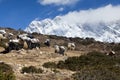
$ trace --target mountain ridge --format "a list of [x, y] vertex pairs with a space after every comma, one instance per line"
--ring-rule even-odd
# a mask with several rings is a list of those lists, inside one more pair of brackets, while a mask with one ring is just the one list
[[120, 25], [120, 20], [116, 21], [108, 22], [104, 22], [100, 21], [102, 22], [90, 23], [83, 23], [85, 24], [81, 23], [70, 23], [64, 20], [61, 16], [58, 16], [53, 19], [49, 19], [49, 18], [39, 21], [40, 20], [34, 20], [30, 23], [28, 27], [26, 27], [25, 31], [31, 33], [35, 32], [43, 34], [52, 35], [62, 36], [69, 37], [77, 37], [84, 38], [88, 37], [93, 38], [98, 41], [107, 42], [114, 42], [119, 43], [120, 41], [120, 27], [119, 29]]

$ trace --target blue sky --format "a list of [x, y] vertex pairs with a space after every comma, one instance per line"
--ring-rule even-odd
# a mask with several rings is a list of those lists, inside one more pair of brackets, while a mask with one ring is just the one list
[[[16, 29], [20, 29], [18, 28], [25, 29], [30, 23], [30, 22], [36, 19], [42, 20], [46, 18], [53, 18], [59, 15], [64, 15], [72, 11], [78, 11], [83, 10], [94, 9], [111, 4], [114, 5], [112, 6], [118, 5], [120, 4], [120, 0], [56, 0], [57, 1], [59, 2], [55, 2], [55, 0], [6, 0], [0, 0], [0, 26], [5, 27], [10, 27]], [[64, 3], [64, 1], [70, 1], [72, 2], [68, 2]]]

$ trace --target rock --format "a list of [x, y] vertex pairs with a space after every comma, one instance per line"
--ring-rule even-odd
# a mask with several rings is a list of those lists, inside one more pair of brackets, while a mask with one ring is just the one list
[[28, 73], [25, 72], [22, 74], [26, 75]]
[[2, 61], [0, 61], [0, 63], [5, 63]]
[[18, 50], [17, 53], [22, 54], [26, 54], [26, 50], [22, 49], [20, 50]]
[[41, 56], [43, 53], [41, 50], [40, 52]]
[[37, 47], [35, 48], [38, 50], [41, 48]]
[[17, 55], [13, 54], [12, 57], [15, 57]]

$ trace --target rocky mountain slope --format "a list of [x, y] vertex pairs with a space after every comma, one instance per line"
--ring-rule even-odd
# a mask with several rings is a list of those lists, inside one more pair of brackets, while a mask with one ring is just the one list
[[118, 20], [119, 21], [104, 22], [100, 21], [102, 22], [90, 23], [69, 23], [62, 18], [61, 16], [58, 16], [53, 19], [48, 19], [50, 18], [42, 20], [41, 21], [37, 20], [32, 21], [29, 25], [25, 30], [26, 32], [30, 32], [31, 33], [35, 32], [43, 34], [52, 35], [62, 36], [71, 37], [78, 37], [82, 38], [91, 37], [95, 39], [96, 40], [104, 42], [120, 42], [120, 21]]
[[[42, 65], [47, 62], [52, 62], [57, 63], [60, 61], [64, 61], [70, 57], [78, 57], [85, 54], [85, 55], [90, 53], [89, 52], [95, 51], [102, 52], [105, 56], [105, 52], [109, 52], [109, 51], [113, 50], [117, 53], [116, 54], [114, 58], [118, 57], [118, 60], [116, 61], [119, 61], [120, 51], [120, 44], [118, 43], [104, 43], [96, 41], [90, 38], [83, 39], [81, 38], [69, 38], [52, 35], [45, 35], [33, 33], [32, 35], [36, 38], [40, 40], [40, 44], [41, 44], [40, 48], [28, 49], [13, 50], [8, 53], [4, 54], [1, 52], [4, 50], [4, 46], [0, 45], [0, 63], [4, 62], [6, 64], [10, 65], [12, 68], [14, 72], [16, 79], [17, 80], [76, 80], [72, 78], [72, 75], [77, 72], [76, 71], [72, 71], [67, 69], [51, 68], [47, 68]], [[34, 66], [43, 70], [43, 72], [41, 73], [21, 73], [23, 68], [28, 67], [30, 66]], [[65, 55], [64, 56], [60, 54], [55, 53], [54, 44], [62, 45], [66, 47]], [[0, 28], [0, 30], [5, 30], [8, 35], [8, 33], [12, 33], [15, 35], [13, 35], [14, 37], [12, 38], [16, 38], [17, 36], [17, 34], [26, 34], [26, 32], [22, 31], [17, 31], [13, 29], [7, 28]], [[74, 42], [76, 45], [76, 49], [71, 51], [72, 50], [67, 50], [67, 43], [69, 42]], [[47, 39], [49, 38], [51, 42], [51, 46], [49, 47], [45, 46], [44, 43], [45, 40]], [[115, 71], [119, 71], [119, 69], [119, 64], [117, 64], [114, 66], [118, 67], [118, 68], [115, 68]], [[114, 56], [112, 56], [107, 57], [103, 57], [111, 59]], [[83, 58], [82, 57], [83, 61], [85, 59], [85, 61], [90, 59]], [[98, 54], [98, 57], [100, 57], [100, 59], [102, 59], [104, 58], [100, 56]], [[1, 43], [0, 41], [0, 44], [2, 44], [4, 40], [3, 39]], [[110, 62], [113, 62], [111, 61], [107, 60]], [[99, 71], [103, 71], [105, 70], [101, 70]], [[109, 72], [105, 72], [108, 73], [109, 75]], [[93, 58], [89, 57], [91, 58], [90, 60]], [[119, 72], [116, 73], [119, 74]], [[88, 72], [87, 76], [89, 74]], [[110, 58], [108, 57], [112, 57]], [[98, 58], [96, 59], [98, 60]], [[96, 61], [95, 59], [94, 61]], [[85, 71], [87, 71], [86, 69]], [[112, 76], [114, 76], [113, 74]], [[115, 78], [114, 80], [116, 80]], [[86, 73], [85, 74], [86, 76]], [[108, 76], [107, 77], [108, 79]], [[111, 76], [110, 77], [111, 79]]]

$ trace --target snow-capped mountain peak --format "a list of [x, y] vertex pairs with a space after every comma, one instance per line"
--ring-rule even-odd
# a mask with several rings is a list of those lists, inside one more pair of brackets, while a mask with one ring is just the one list
[[43, 34], [54, 35], [62, 36], [71, 37], [79, 37], [83, 38], [90, 37], [94, 38], [95, 40], [107, 42], [120, 42], [120, 21], [108, 22], [110, 23], [101, 22], [92, 24], [88, 23], [80, 24], [82, 23], [78, 23], [72, 24], [74, 23], [69, 23], [62, 18], [63, 17], [58, 16], [53, 19], [46, 19], [39, 21], [35, 21], [37, 20], [32, 21], [29, 26], [25, 29], [26, 32], [30, 32], [31, 33], [35, 32]]

